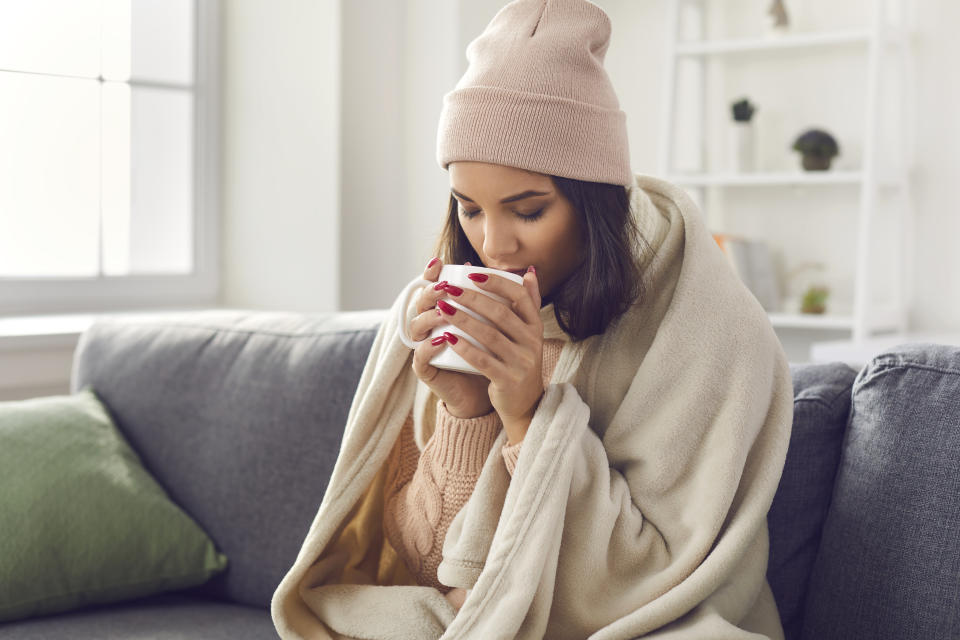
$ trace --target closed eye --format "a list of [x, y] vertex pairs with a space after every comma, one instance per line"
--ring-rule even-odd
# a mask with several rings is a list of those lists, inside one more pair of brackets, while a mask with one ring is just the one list
[[[541, 208], [541, 209], [533, 213], [525, 215], [515, 211], [513, 213], [524, 222], [532, 222], [542, 217], [545, 208]], [[480, 213], [481, 210], [471, 211], [467, 211], [464, 209], [460, 209], [460, 214], [468, 220], [473, 218]]]

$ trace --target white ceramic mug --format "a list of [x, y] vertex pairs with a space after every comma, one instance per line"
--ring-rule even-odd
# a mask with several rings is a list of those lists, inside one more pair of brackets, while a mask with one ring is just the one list
[[[425, 340], [417, 341], [412, 340], [408, 333], [406, 318], [410, 297], [413, 291], [419, 287], [433, 286], [438, 282], [446, 280], [451, 285], [480, 292], [502, 303], [509, 304], [509, 301], [489, 291], [484, 290], [466, 276], [470, 273], [485, 273], [500, 276], [522, 285], [524, 278], [513, 273], [491, 268], [452, 264], [448, 264], [443, 266], [436, 282], [419, 277], [408, 283], [402, 293], [402, 303], [398, 309], [397, 325], [399, 338], [409, 348], [414, 349], [422, 342], [438, 337], [447, 331], [461, 337], [483, 351], [491, 353], [487, 348], [455, 326], [447, 323], [437, 326]], [[448, 345], [430, 360], [431, 365], [439, 368], [475, 374], [480, 374], [473, 366], [468, 363]], [[483, 323], [494, 326], [488, 319], [458, 303], [454, 298], [444, 297], [445, 301]]]

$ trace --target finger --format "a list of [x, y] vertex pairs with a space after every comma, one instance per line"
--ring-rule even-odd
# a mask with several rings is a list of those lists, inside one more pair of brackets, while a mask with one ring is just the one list
[[[502, 303], [482, 293], [469, 289], [463, 289], [447, 284], [443, 289], [444, 295], [440, 299], [455, 300], [471, 311], [478, 314], [487, 320], [510, 341], [516, 343], [525, 343], [532, 333], [531, 329], [518, 315], [514, 310], [512, 304]], [[473, 318], [469, 318], [483, 327], [489, 326]], [[441, 300], [437, 299], [438, 308]], [[465, 311], [463, 315], [470, 316]], [[482, 343], [489, 348], [488, 343]]]
[[428, 263], [424, 271], [424, 279], [436, 281], [443, 266], [442, 261], [437, 257], [433, 257]]
[[[476, 319], [467, 313], [450, 305], [444, 300], [438, 300], [438, 307], [443, 311], [446, 321], [460, 329], [474, 340], [492, 353], [492, 358], [481, 349], [474, 347], [479, 352], [501, 363], [508, 362], [524, 366], [532, 363], [532, 354], [529, 346], [531, 337], [529, 330], [513, 313], [503, 305], [492, 301], [499, 309], [501, 314], [513, 316], [515, 322], [520, 325], [525, 333], [523, 338], [517, 342], [512, 341], [496, 326], [491, 326]], [[486, 297], [481, 294], [475, 294], [481, 298]]]
[[436, 327], [448, 323], [438, 309], [434, 306], [425, 310], [421, 313], [414, 317], [410, 324], [410, 331], [411, 339], [415, 341], [425, 340]]
[[536, 273], [535, 268], [531, 265], [527, 272], [523, 275], [524, 285], [527, 289], [534, 307], [538, 312], [538, 316], [542, 304], [542, 300], [539, 283]]
[[435, 308], [437, 300], [445, 294], [444, 289], [448, 282], [444, 280], [435, 284], [421, 288], [416, 304], [416, 309], [418, 313], [422, 313], [431, 309]]
[[449, 347], [455, 351], [469, 364], [485, 377], [495, 383], [501, 383], [506, 380], [506, 366], [496, 358], [486, 353], [467, 340], [445, 331]]
[[446, 336], [440, 336], [430, 341], [422, 342], [414, 351], [414, 357], [412, 366], [417, 377], [425, 382], [429, 382], [438, 375], [439, 369], [429, 364], [430, 360], [439, 352], [446, 347], [447, 343]]
[[[508, 300], [511, 307], [526, 325], [537, 327], [539, 323], [539, 306], [535, 306], [528, 289], [523, 285], [496, 274], [482, 274], [478, 273], [479, 279], [469, 278], [475, 283], [477, 287], [485, 291], [489, 291]], [[481, 281], [484, 275], [488, 276], [486, 280]], [[526, 280], [526, 273], [523, 279]]]

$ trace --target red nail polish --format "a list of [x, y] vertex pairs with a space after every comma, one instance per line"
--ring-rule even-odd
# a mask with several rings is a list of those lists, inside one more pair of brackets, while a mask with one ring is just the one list
[[433, 289], [438, 291], [444, 288], [447, 283], [447, 281], [442, 281], [438, 283], [433, 287]]
[[532, 273], [536, 274], [535, 266], [531, 265], [528, 268], [528, 272], [532, 272]]
[[437, 306], [445, 313], [452, 316], [456, 313], [456, 309], [453, 306], [441, 299], [437, 301]]
[[456, 344], [458, 340], [457, 336], [449, 332], [444, 332], [444, 336], [450, 344]]
[[467, 277], [472, 280], [476, 282], [480, 282], [480, 283], [488, 281], [488, 275], [480, 273], [470, 273]]
[[436, 256], [429, 261], [429, 262], [426, 268], [428, 269], [430, 268], [440, 260]]
[[448, 284], [445, 282], [442, 288], [446, 291], [452, 295], [457, 296], [461, 295], [463, 292], [463, 290], [457, 286]]
[[446, 334], [439, 336], [431, 340], [431, 344], [435, 346], [447, 341], [447, 339]]

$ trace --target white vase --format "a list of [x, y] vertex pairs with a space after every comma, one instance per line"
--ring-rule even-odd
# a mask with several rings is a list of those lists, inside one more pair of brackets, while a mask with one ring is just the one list
[[755, 171], [755, 141], [754, 128], [752, 122], [732, 121], [729, 128], [729, 139], [728, 143], [729, 159], [729, 170], [734, 173]]

